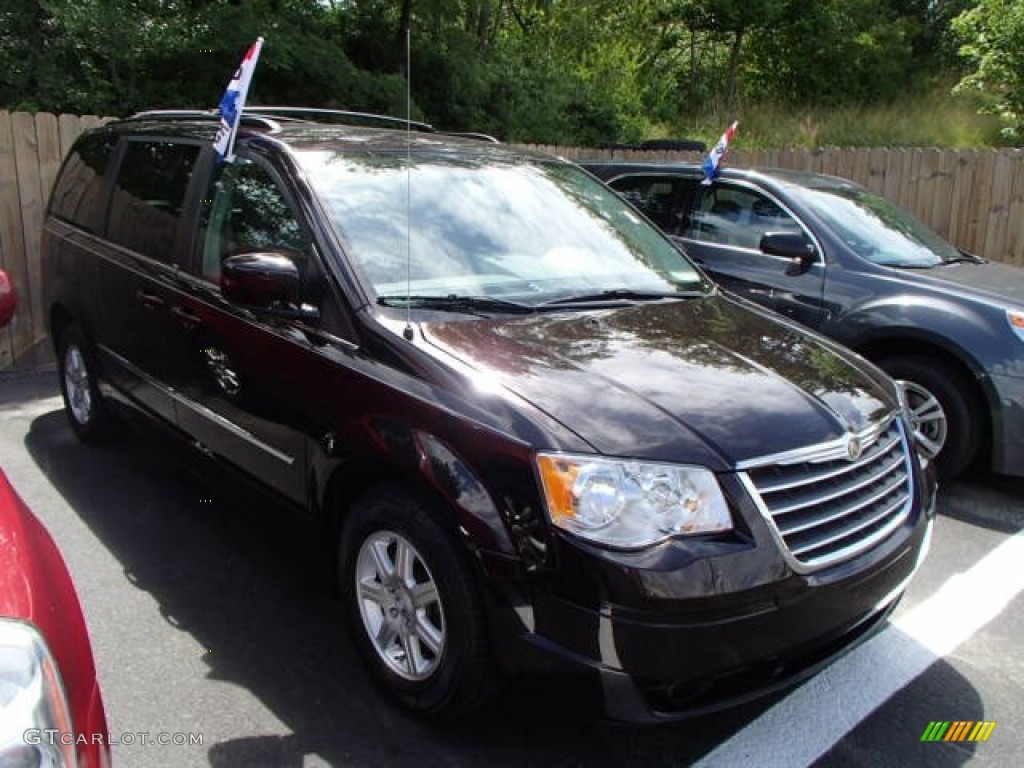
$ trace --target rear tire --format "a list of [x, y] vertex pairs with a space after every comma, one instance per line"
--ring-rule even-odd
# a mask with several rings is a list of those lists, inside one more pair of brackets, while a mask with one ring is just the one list
[[81, 441], [92, 444], [104, 442], [110, 439], [114, 433], [113, 417], [98, 388], [96, 356], [94, 348], [78, 325], [71, 325], [62, 332], [58, 344], [58, 361], [60, 384], [66, 414], [71, 427]]
[[340, 558], [341, 587], [354, 640], [378, 683], [404, 706], [421, 715], [443, 720], [455, 718], [479, 708], [491, 692], [492, 672], [484, 611], [474, 573], [465, 552], [429, 506], [399, 487], [380, 487], [359, 499], [349, 513], [342, 536]]
[[879, 360], [878, 365], [897, 381], [903, 382], [912, 419], [912, 425], [919, 447], [926, 456], [934, 461], [942, 479], [950, 480], [961, 474], [977, 457], [983, 431], [981, 405], [973, 395], [974, 390], [970, 381], [958, 371], [947, 365], [916, 356], [894, 356]]

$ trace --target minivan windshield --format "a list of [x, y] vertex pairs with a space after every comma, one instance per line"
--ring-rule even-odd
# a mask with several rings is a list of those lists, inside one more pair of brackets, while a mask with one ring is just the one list
[[350, 257], [382, 303], [408, 295], [428, 299], [483, 298], [496, 308], [499, 301], [524, 307], [601, 297], [655, 299], [709, 290], [711, 286], [672, 244], [620, 200], [619, 196], [571, 164], [495, 157], [383, 154], [301, 150], [296, 153], [313, 186], [328, 207]]
[[794, 188], [793, 193], [809, 207], [858, 255], [877, 264], [889, 266], [925, 268], [963, 259], [963, 254], [911, 215], [882, 197], [852, 185], [836, 186], [801, 186]]

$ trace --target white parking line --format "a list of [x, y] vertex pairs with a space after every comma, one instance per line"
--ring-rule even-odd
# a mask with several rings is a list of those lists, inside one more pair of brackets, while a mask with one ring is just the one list
[[934, 595], [892, 622], [888, 628], [834, 663], [695, 763], [696, 766], [799, 766], [813, 763], [883, 703], [925, 671], [932, 663], [947, 655], [1002, 612], [1024, 588], [1024, 530], [1002, 543], [969, 569], [948, 579]]

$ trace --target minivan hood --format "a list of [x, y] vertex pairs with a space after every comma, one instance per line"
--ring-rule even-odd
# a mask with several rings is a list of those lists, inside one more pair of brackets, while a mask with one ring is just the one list
[[937, 266], [927, 270], [913, 272], [915, 277], [920, 277], [944, 290], [952, 290], [961, 295], [965, 289], [983, 298], [1002, 304], [1010, 304], [1020, 307], [1024, 306], [1024, 270], [1013, 266], [988, 262], [975, 264], [958, 262], [952, 264]]
[[503, 387], [559, 421], [602, 454], [698, 464], [724, 470], [742, 461], [829, 441], [881, 419], [897, 407], [892, 395], [851, 356], [838, 354], [817, 338], [764, 312], [740, 306], [735, 300], [719, 295], [713, 297], [595, 310], [579, 310], [514, 317], [441, 320], [422, 324], [423, 336], [439, 356], [450, 355], [477, 371], [482, 383]]

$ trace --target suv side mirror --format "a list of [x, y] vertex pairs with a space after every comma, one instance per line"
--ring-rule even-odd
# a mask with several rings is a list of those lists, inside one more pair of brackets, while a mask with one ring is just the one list
[[319, 315], [318, 310], [301, 304], [301, 279], [298, 267], [290, 256], [283, 252], [253, 252], [228, 257], [222, 264], [220, 282], [222, 295], [231, 302], [256, 312], [286, 319], [315, 320]]
[[0, 269], [0, 328], [5, 327], [11, 320], [16, 309], [17, 303], [16, 297], [13, 286], [6, 272]]
[[806, 271], [816, 260], [817, 254], [814, 244], [801, 232], [767, 232], [761, 238], [759, 248], [765, 254], [791, 259], [794, 267], [800, 272]]

